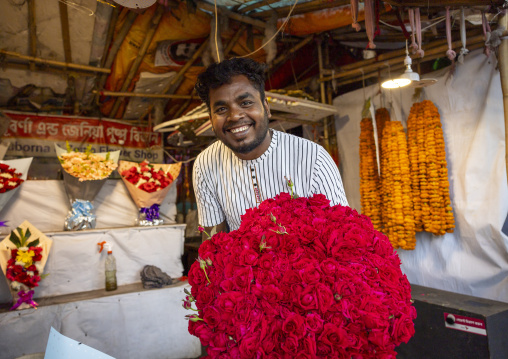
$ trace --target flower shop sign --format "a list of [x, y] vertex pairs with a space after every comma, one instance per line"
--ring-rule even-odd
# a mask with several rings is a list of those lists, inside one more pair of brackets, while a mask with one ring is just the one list
[[72, 148], [84, 152], [89, 143], [92, 147], [92, 152], [104, 152], [120, 150], [120, 159], [138, 162], [146, 159], [152, 162], [163, 161], [162, 139], [160, 134], [148, 131], [144, 128], [113, 120], [107, 120], [66, 116], [39, 115], [15, 112], [4, 112], [10, 119], [9, 125], [4, 137], [10, 144], [6, 156], [40, 157], [55, 157], [54, 142], [64, 147], [67, 140]]

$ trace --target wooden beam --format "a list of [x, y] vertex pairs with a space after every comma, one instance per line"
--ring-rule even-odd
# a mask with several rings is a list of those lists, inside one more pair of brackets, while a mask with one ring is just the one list
[[168, 99], [191, 99], [192, 97], [191, 95], [165, 94], [150, 94], [146, 93], [126, 92], [103, 91], [94, 90], [93, 93], [101, 96], [122, 97], [134, 97], [145, 98]]
[[36, 57], [23, 55], [13, 52], [0, 49], [0, 55], [3, 55], [28, 61], [61, 68], [66, 68], [85, 71], [92, 72], [96, 72], [108, 74], [111, 72], [111, 69], [90, 66], [63, 62], [52, 60], [41, 59]]
[[[33, 58], [37, 55], [36, 32], [36, 27], [35, 4], [35, 0], [28, 0], [28, 19], [29, 41], [29, 53]], [[35, 64], [31, 63], [30, 66], [30, 70], [33, 71], [35, 70]]]
[[[145, 36], [144, 40], [139, 50], [136, 58], [132, 64], [126, 78], [125, 78], [121, 87], [120, 92], [125, 92], [129, 87], [139, 68], [149, 46], [157, 29], [161, 19], [164, 12], [164, 8], [162, 5], [158, 4], [155, 12], [152, 18]], [[115, 118], [117, 114], [119, 108], [124, 98], [122, 97], [116, 99], [116, 100], [109, 115], [111, 118]]]
[[[255, 26], [262, 29], [266, 28], [266, 23], [263, 21], [233, 12], [221, 6], [217, 6], [217, 12], [232, 19], [237, 21]], [[210, 12], [215, 13], [215, 5], [202, 0], [198, 0], [197, 3], [198, 7], [202, 9]]]
[[262, 0], [264, 1], [259, 1], [243, 8], [240, 8], [238, 11], [239, 13], [244, 14], [251, 11], [264, 6], [276, 3], [282, 1], [280, 0]]
[[422, 7], [436, 7], [443, 8], [447, 6], [487, 6], [492, 5], [496, 6], [500, 6], [505, 2], [502, 0], [385, 0], [385, 2], [393, 6], [402, 7], [402, 6], [409, 7], [407, 6]]
[[[332, 1], [326, 0], [315, 0], [296, 5], [291, 15], [295, 15], [313, 11], [342, 6], [350, 4], [350, 0], [336, 0]], [[288, 5], [290, 6], [280, 7], [264, 11], [258, 13], [252, 14], [253, 17], [260, 18], [268, 18], [272, 15], [273, 11], [276, 11], [279, 17], [286, 17], [289, 13], [293, 5]]]
[[[359, 82], [363, 79], [367, 79], [380, 76], [378, 74], [378, 69], [376, 69], [368, 72], [366, 72], [363, 76], [360, 72], [360, 75], [354, 76], [340, 80], [337, 83], [338, 86], [345, 86], [343, 85]], [[421, 62], [426, 62], [435, 60], [444, 56], [440, 53], [435, 53], [428, 56], [427, 55], [421, 59], [420, 58]], [[467, 46], [470, 51], [473, 51], [480, 48], [484, 47], [484, 41], [480, 41], [478, 42], [472, 43]], [[400, 64], [390, 68], [390, 72], [395, 75], [401, 70], [405, 68], [404, 64]]]
[[60, 19], [62, 36], [65, 62], [72, 63], [72, 58], [70, 38], [69, 25], [68, 13], [67, 4], [61, 1], [58, 2], [59, 5]]
[[[396, 56], [385, 61], [379, 61], [360, 67], [364, 72], [378, 70], [376, 69], [381, 68], [396, 65], [403, 62], [403, 58], [400, 56]], [[349, 76], [354, 75], [360, 71], [359, 67], [351, 70], [342, 71], [338, 73], [333, 76], [326, 77], [319, 80], [321, 82], [331, 81], [333, 79], [344, 78]], [[445, 57], [445, 53], [448, 47], [446, 44], [441, 46], [426, 49], [425, 54], [424, 61], [427, 56], [438, 54], [442, 57]], [[475, 43], [479, 42], [484, 41], [483, 35], [478, 35], [473, 37], [468, 38], [468, 43]], [[452, 48], [460, 47], [462, 44], [460, 40], [459, 40], [452, 43]], [[415, 55], [410, 56], [414, 59], [416, 59]]]
[[227, 56], [231, 51], [242, 35], [245, 30], [247, 29], [247, 25], [246, 24], [242, 24], [238, 30], [228, 43], [224, 51], [224, 56], [227, 57]]
[[313, 35], [311, 35], [306, 37], [301, 41], [283, 54], [274, 59], [272, 63], [271, 68], [273, 68], [277, 65], [284, 62], [293, 54], [314, 39]]
[[[111, 17], [109, 22], [108, 31], [106, 36], [106, 40], [104, 46], [103, 53], [101, 59], [101, 67], [105, 67], [106, 61], [110, 47], [112, 45], [113, 37], [114, 33], [115, 35], [115, 28], [119, 17], [120, 11], [118, 7], [115, 7], [112, 12]], [[118, 35], [116, 36], [119, 36], [121, 31], [120, 31]], [[123, 40], [125, 38], [122, 38], [122, 42]]]
[[[94, 77], [97, 75], [89, 71], [86, 71], [74, 69], [64, 69], [52, 67], [35, 63], [35, 67], [34, 72], [39, 72], [53, 74], [58, 76], [62, 76], [71, 75], [78, 77]], [[6, 59], [1, 63], [0, 68], [9, 68], [13, 69], [26, 71], [30, 71], [30, 62], [20, 62], [16, 60], [12, 59]]]

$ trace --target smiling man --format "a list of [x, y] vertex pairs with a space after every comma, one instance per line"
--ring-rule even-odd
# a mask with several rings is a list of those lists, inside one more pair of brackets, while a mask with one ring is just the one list
[[282, 192], [290, 192], [285, 178], [293, 180], [295, 192], [300, 196], [310, 196], [321, 192], [331, 201], [331, 205], [348, 205], [339, 171], [329, 154], [319, 145], [296, 136], [269, 129], [270, 109], [264, 91], [264, 66], [250, 59], [236, 58], [209, 66], [198, 78], [196, 90], [209, 109], [212, 126], [218, 140], [198, 155], [193, 168], [193, 181], [198, 207], [199, 222], [209, 234], [213, 226], [219, 231], [235, 230], [239, 228], [242, 216], [248, 208], [256, 207], [265, 199], [272, 198]]

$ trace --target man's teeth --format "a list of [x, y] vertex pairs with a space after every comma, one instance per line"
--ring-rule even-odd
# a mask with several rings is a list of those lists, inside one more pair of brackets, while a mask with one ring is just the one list
[[247, 130], [250, 127], [248, 126], [244, 126], [236, 128], [229, 130], [233, 133], [236, 133]]

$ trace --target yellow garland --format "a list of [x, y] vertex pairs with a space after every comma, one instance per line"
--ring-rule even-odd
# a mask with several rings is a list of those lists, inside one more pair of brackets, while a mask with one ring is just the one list
[[420, 103], [416, 103], [412, 106], [408, 120], [409, 157], [411, 165], [413, 197], [416, 227], [417, 231], [425, 230], [436, 235], [442, 235], [448, 232], [452, 232], [455, 226], [449, 193], [449, 184], [444, 141], [439, 112], [431, 101], [426, 100]]
[[360, 124], [361, 128], [360, 141], [360, 189], [362, 213], [370, 218], [375, 229], [381, 230], [381, 200], [379, 192], [379, 179], [376, 156], [376, 149], [374, 139], [372, 120], [368, 118], [363, 118]]
[[402, 124], [396, 121], [386, 122], [383, 132], [382, 150], [383, 156], [382, 160], [381, 189], [383, 205], [383, 211], [382, 215], [383, 219], [384, 232], [388, 237], [393, 247], [410, 250], [414, 249], [416, 244], [414, 219], [413, 210], [413, 202], [411, 194], [411, 185], [409, 161], [406, 136]]

